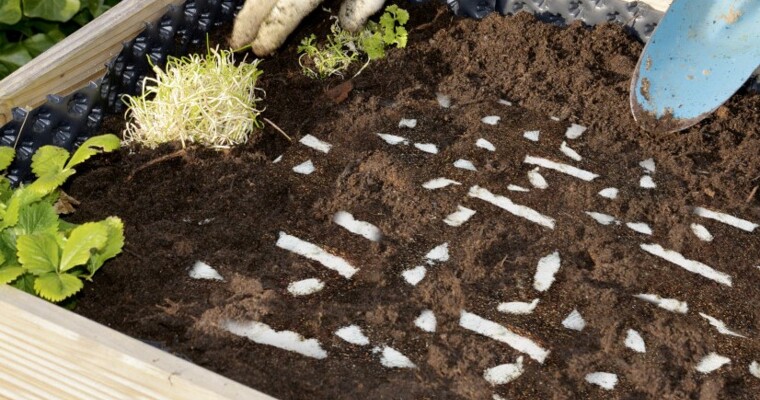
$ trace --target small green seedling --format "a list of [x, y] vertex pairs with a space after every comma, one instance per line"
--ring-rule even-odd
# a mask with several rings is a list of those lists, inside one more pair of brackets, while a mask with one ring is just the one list
[[258, 118], [262, 111], [256, 108], [261, 99], [256, 95], [262, 90], [255, 87], [257, 80], [262, 73], [258, 66], [258, 60], [251, 63], [242, 62], [236, 65], [233, 51], [208, 49], [207, 54], [168, 59], [165, 69], [154, 68], [157, 77], [146, 79], [141, 96], [125, 96], [124, 100], [128, 107], [127, 115], [129, 120], [124, 135], [125, 144], [138, 143], [153, 149], [163, 143], [178, 141], [185, 147], [189, 142], [215, 148], [226, 148], [246, 142], [253, 129], [262, 125]]
[[404, 25], [408, 22], [409, 16], [407, 11], [395, 5], [391, 5], [386, 8], [378, 23], [370, 20], [363, 31], [353, 34], [342, 29], [336, 21], [331, 28], [331, 34], [326, 37], [327, 44], [321, 47], [316, 44], [316, 36], [313, 34], [303, 39], [298, 49], [299, 56], [299, 62], [305, 75], [314, 78], [324, 79], [330, 76], [343, 76], [353, 62], [361, 59], [362, 55], [366, 55], [366, 62], [356, 74], [360, 74], [370, 61], [385, 57], [386, 49], [394, 46], [398, 48], [406, 47], [408, 35]]
[[[42, 146], [32, 158], [32, 171], [38, 178], [33, 182], [14, 189], [6, 177], [0, 178], [0, 284], [8, 284], [53, 302], [59, 302], [68, 299], [83, 288], [83, 280], [90, 281], [97, 270], [108, 260], [121, 252], [124, 242], [122, 221], [116, 217], [109, 217], [102, 221], [75, 225], [59, 219], [54, 205], [59, 198], [60, 186], [75, 173], [74, 167], [98, 153], [109, 152], [119, 148], [119, 139], [113, 135], [102, 135], [86, 140], [72, 156], [64, 149], [53, 146]], [[15, 153], [14, 148], [0, 147], [0, 170], [5, 170], [12, 163]]]

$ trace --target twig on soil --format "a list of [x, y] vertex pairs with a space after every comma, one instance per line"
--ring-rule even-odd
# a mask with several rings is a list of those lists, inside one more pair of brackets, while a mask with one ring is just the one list
[[262, 118], [265, 122], [269, 123], [272, 127], [280, 133], [292, 143], [293, 141], [289, 135], [288, 135], [280, 128], [270, 120], [267, 118]]
[[135, 175], [139, 172], [156, 164], [169, 160], [180, 157], [186, 157], [186, 151], [184, 148], [169, 154], [151, 160], [137, 168], [127, 177], [126, 181], [131, 181]]
[[760, 185], [759, 186], [755, 186], [753, 190], [750, 193], [746, 200], [746, 203], [748, 203], [752, 201], [756, 194]]
[[124, 245], [123, 250], [124, 252], [133, 256], [141, 260], [142, 261], [146, 260], [145, 259], [143, 256], [130, 249], [129, 247], [125, 246]]

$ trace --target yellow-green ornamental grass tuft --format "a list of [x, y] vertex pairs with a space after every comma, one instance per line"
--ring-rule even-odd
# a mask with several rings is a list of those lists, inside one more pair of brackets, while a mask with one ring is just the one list
[[208, 49], [207, 55], [195, 55], [179, 58], [169, 58], [164, 70], [154, 68], [157, 77], [146, 79], [141, 96], [125, 96], [125, 101], [130, 108], [127, 112], [128, 122], [124, 135], [124, 143], [139, 143], [152, 149], [165, 142], [180, 141], [184, 148], [187, 144], [196, 143], [215, 148], [225, 148], [246, 142], [253, 129], [262, 125], [258, 118], [262, 110], [256, 107], [261, 100], [256, 94], [262, 89], [256, 88], [256, 82], [262, 71], [258, 69], [258, 60], [251, 63], [242, 62], [236, 65], [231, 51], [217, 49]]

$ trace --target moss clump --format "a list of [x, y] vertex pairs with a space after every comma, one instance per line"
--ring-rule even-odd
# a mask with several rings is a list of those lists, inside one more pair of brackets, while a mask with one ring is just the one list
[[256, 105], [263, 100], [256, 95], [261, 89], [256, 88], [256, 82], [262, 72], [258, 67], [258, 60], [251, 63], [242, 62], [236, 65], [232, 51], [208, 49], [208, 54], [169, 59], [164, 70], [154, 68], [157, 77], [146, 79], [141, 96], [125, 96], [124, 100], [129, 108], [127, 112], [128, 123], [124, 135], [125, 144], [139, 143], [152, 149], [165, 142], [180, 141], [184, 148], [189, 142], [215, 148], [225, 148], [246, 142], [253, 129], [262, 126], [259, 117], [261, 110]]

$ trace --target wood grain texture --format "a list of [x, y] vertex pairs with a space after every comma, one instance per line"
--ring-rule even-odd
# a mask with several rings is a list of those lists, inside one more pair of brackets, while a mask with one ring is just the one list
[[138, 399], [275, 400], [268, 396], [157, 349], [54, 305], [5, 285], [0, 285], [0, 395], [1, 399], [102, 400]]
[[118, 55], [122, 48], [122, 43], [135, 37], [144, 27], [145, 21], [156, 21], [167, 11], [169, 4], [181, 4], [184, 0], [124, 0], [117, 5], [49, 49], [4, 79], [0, 83], [0, 126], [12, 119], [11, 112], [13, 107], [33, 108], [43, 103], [48, 94], [66, 95], [103, 76], [106, 69], [104, 64]]

